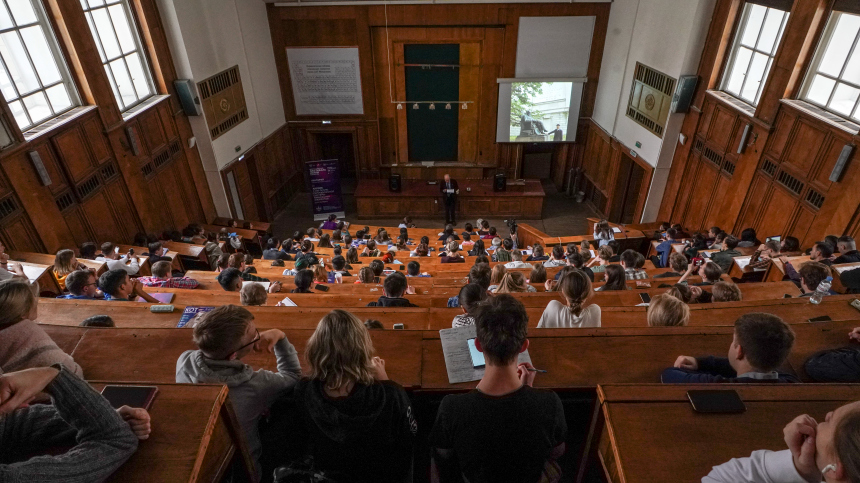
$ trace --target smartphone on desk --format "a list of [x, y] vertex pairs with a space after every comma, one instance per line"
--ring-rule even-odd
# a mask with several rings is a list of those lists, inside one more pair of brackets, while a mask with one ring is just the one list
[[469, 350], [473, 366], [476, 369], [485, 367], [485, 359], [483, 353], [477, 350], [475, 343], [475, 337], [467, 340]]
[[642, 303], [649, 304], [650, 304], [651, 300], [651, 298], [650, 294], [646, 293], [640, 293], [639, 295], [642, 302]]
[[107, 385], [103, 389], [101, 394], [116, 410], [123, 406], [128, 406], [134, 408], [138, 408], [149, 409], [158, 391], [156, 386]]
[[327, 292], [329, 289], [329, 287], [325, 285], [320, 284], [316, 284], [314, 288], [320, 291]]
[[726, 414], [742, 413], [746, 411], [746, 407], [738, 394], [735, 390], [691, 390], [687, 392], [688, 398], [694, 410], [699, 413]]

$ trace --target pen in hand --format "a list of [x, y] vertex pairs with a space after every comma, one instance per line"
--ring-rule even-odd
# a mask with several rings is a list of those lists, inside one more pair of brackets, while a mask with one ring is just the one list
[[545, 370], [541, 370], [532, 368], [528, 368], [528, 371], [536, 372], [541, 373], [546, 373], [549, 371]]

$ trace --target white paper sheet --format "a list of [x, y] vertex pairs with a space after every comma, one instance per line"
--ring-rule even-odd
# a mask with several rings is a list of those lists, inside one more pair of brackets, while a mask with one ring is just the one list
[[[449, 382], [453, 384], [480, 380], [484, 374], [484, 368], [474, 369], [468, 347], [467, 340], [476, 337], [476, 329], [474, 325], [461, 327], [440, 330], [440, 336]], [[518, 363], [531, 362], [528, 351], [519, 354]]]
[[842, 273], [846, 271], [857, 269], [860, 269], [860, 266], [853, 264], [849, 265], [843, 265], [845, 266], [835, 265], [834, 267], [838, 273]]
[[297, 306], [289, 297], [285, 297], [281, 302], [282, 306]]
[[620, 228], [616, 227], [612, 227], [613, 232], [616, 233], [621, 233], [622, 230]]

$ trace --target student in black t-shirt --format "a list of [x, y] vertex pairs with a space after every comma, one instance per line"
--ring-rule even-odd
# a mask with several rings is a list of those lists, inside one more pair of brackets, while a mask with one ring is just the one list
[[466, 394], [448, 395], [443, 400], [429, 438], [433, 459], [431, 474], [443, 482], [467, 480], [474, 483], [503, 481], [534, 482], [561, 472], [556, 460], [564, 453], [567, 427], [561, 400], [554, 392], [531, 389], [535, 374], [530, 363], [517, 364], [518, 354], [528, 349], [527, 328], [528, 319], [524, 306], [512, 296], [504, 294], [492, 297], [475, 311], [476, 348], [484, 354], [486, 361], [485, 375], [474, 390]]

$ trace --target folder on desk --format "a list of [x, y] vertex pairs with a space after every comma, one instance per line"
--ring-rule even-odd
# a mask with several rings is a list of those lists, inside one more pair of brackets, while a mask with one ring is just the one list
[[[163, 304], [167, 304], [171, 303], [175, 294], [173, 293], [150, 293], [149, 295], [156, 299]], [[135, 300], [138, 302], [147, 302], [143, 298], [139, 297]]]
[[[468, 326], [440, 330], [440, 338], [449, 380], [451, 384], [481, 380], [484, 374], [484, 368], [474, 368], [468, 344], [468, 340], [476, 337], [476, 328], [473, 324]], [[528, 350], [519, 354], [518, 363], [531, 362]]]

